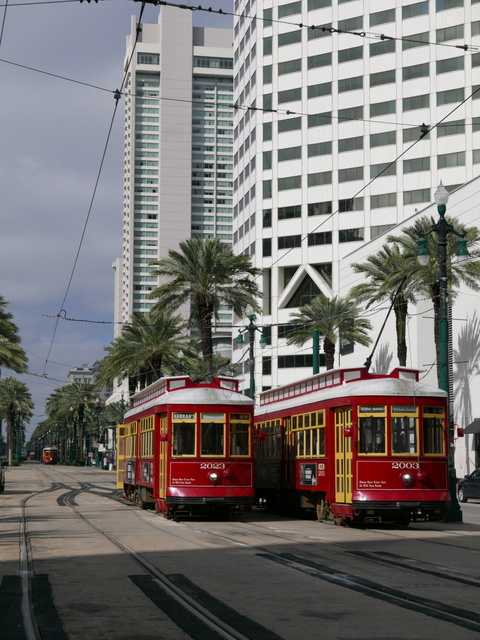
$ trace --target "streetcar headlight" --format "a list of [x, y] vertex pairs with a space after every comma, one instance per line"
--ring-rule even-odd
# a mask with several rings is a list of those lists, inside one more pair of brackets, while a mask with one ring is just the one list
[[209, 478], [212, 483], [214, 483], [218, 482], [219, 478], [219, 476], [218, 474], [214, 472], [210, 472], [209, 474]]
[[407, 486], [409, 486], [413, 484], [414, 480], [413, 476], [409, 473], [405, 473], [401, 475], [401, 479], [403, 483]]

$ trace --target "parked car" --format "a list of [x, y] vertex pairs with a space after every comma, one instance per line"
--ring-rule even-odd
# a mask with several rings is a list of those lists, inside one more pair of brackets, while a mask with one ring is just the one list
[[3, 463], [0, 459], [0, 492], [3, 492], [5, 487], [5, 469], [3, 465]]
[[464, 479], [460, 480], [458, 484], [457, 494], [459, 501], [464, 503], [470, 498], [476, 498], [480, 499], [480, 468], [469, 475], [465, 476]]

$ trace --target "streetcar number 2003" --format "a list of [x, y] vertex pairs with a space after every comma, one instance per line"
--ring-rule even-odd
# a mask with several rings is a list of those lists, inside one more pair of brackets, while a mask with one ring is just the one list
[[216, 469], [225, 469], [225, 463], [216, 463], [210, 462], [212, 463], [201, 463], [200, 465], [200, 469], [207, 469], [211, 470]]
[[419, 469], [419, 463], [417, 462], [392, 462], [392, 468], [395, 469]]

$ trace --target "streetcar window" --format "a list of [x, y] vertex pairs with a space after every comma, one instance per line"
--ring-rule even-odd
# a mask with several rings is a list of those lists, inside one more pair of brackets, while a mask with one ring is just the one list
[[384, 454], [386, 452], [385, 443], [385, 417], [379, 417], [369, 416], [367, 417], [361, 417], [359, 421], [359, 448], [358, 452], [363, 454], [374, 453], [380, 453]]
[[[423, 412], [423, 446], [424, 454], [443, 454], [443, 416], [430, 416], [425, 414], [434, 413], [439, 413], [438, 408], [425, 408]], [[439, 410], [443, 415], [443, 409]]]
[[172, 427], [173, 437], [173, 455], [195, 455], [195, 423], [178, 422], [174, 422]]
[[224, 436], [225, 426], [223, 423], [215, 422], [201, 422], [201, 455], [224, 455]]
[[230, 422], [230, 456], [245, 456], [249, 454], [249, 422]]
[[392, 417], [392, 453], [408, 453], [412, 454], [417, 452], [416, 421], [416, 417], [404, 416], [399, 417]]

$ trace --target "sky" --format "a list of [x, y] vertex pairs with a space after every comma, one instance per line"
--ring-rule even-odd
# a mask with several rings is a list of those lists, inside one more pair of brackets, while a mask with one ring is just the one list
[[[21, 4], [21, 0], [6, 5], [0, 0], [0, 200], [0, 295], [8, 302], [29, 360], [29, 374], [20, 376], [5, 368], [1, 369], [1, 377], [16, 376], [27, 384], [35, 404], [34, 415], [27, 429], [27, 439], [44, 416], [45, 399], [58, 387], [67, 384], [67, 372], [74, 367], [93, 363], [105, 356], [104, 348], [113, 340], [113, 308], [114, 274], [112, 263], [121, 253], [123, 178], [123, 97], [119, 100], [116, 112], [113, 92], [122, 85], [126, 38], [130, 31], [131, 15], [140, 16], [141, 3], [127, 0], [107, 0], [98, 2], [58, 1]], [[196, 26], [231, 26], [233, 18], [197, 11], [193, 19]], [[142, 22], [157, 23], [159, 8], [146, 4]], [[232, 0], [211, 0], [202, 6], [232, 11]], [[113, 123], [100, 177], [97, 181], [112, 119]], [[54, 317], [62, 310], [67, 320]]]

